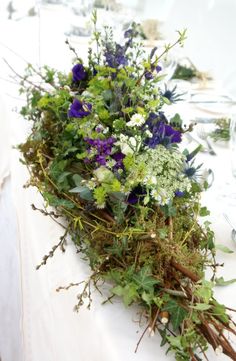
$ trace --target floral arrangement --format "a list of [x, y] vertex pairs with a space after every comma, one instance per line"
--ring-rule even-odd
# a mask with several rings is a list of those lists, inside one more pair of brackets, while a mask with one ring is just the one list
[[[87, 301], [89, 308], [91, 301], [91, 289], [93, 285], [102, 292], [100, 281], [110, 283], [110, 297], [106, 300], [112, 302], [113, 297], [121, 297], [126, 307], [134, 303], [140, 306], [147, 325], [144, 333], [158, 331], [162, 338], [162, 345], [169, 344], [168, 351], [174, 352], [177, 360], [200, 360], [210, 344], [217, 353], [223, 352], [235, 361], [236, 354], [225, 335], [225, 331], [235, 334], [235, 324], [227, 312], [227, 307], [217, 302], [213, 294], [213, 288], [217, 282], [216, 271], [214, 235], [209, 226], [209, 222], [199, 222], [199, 218], [209, 214], [208, 210], [200, 205], [200, 194], [207, 186], [206, 182], [201, 182], [199, 176], [199, 166], [195, 166], [194, 160], [199, 148], [191, 152], [181, 149], [181, 142], [187, 129], [183, 125], [179, 114], [168, 120], [163, 111], [163, 104], [171, 105], [171, 91], [161, 91], [159, 85], [162, 78], [160, 60], [175, 45], [182, 44], [185, 38], [185, 31], [179, 32], [177, 42], [165, 46], [165, 50], [160, 54], [156, 48], [146, 57], [139, 40], [138, 26], [134, 24], [125, 32], [123, 45], [114, 42], [111, 28], [104, 28], [104, 34], [96, 30], [96, 12], [93, 16], [95, 51], [91, 47], [88, 52], [88, 64], [84, 64], [70, 44], [75, 57], [71, 73], [64, 74], [46, 66], [38, 70], [29, 64], [25, 76], [21, 76], [21, 92], [26, 94], [27, 102], [20, 113], [32, 122], [32, 131], [25, 143], [19, 146], [31, 175], [29, 184], [38, 188], [50, 208], [40, 209], [42, 213], [50, 216], [58, 222], [63, 217], [65, 232], [59, 242], [43, 259], [38, 268], [45, 264], [58, 248], [65, 249], [67, 235], [71, 237], [77, 249], [88, 261], [92, 270], [90, 278], [82, 282], [83, 287], [78, 296], [77, 310]], [[207, 267], [213, 270], [211, 281], [204, 278], [204, 272]], [[72, 286], [81, 285], [81, 281], [59, 289], [67, 289]], [[38, 75], [40, 82], [34, 80]]]

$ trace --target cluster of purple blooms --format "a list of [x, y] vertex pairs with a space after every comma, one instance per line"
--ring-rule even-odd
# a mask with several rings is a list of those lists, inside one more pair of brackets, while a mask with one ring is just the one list
[[73, 82], [78, 82], [85, 79], [87, 77], [87, 73], [84, 68], [83, 64], [79, 63], [75, 65], [72, 69], [72, 78]]
[[128, 60], [126, 56], [125, 55], [127, 48], [126, 46], [122, 46], [118, 44], [116, 44], [115, 47], [115, 49], [113, 50], [108, 47], [104, 54], [105, 56], [106, 62], [109, 67], [113, 68], [117, 68], [122, 65], [123, 66], [127, 65], [128, 64]]
[[117, 140], [113, 137], [110, 137], [106, 139], [95, 139], [87, 138], [87, 136], [84, 140], [89, 144], [88, 153], [90, 153], [92, 148], [93, 148], [96, 150], [95, 161], [101, 165], [106, 165], [107, 157], [111, 155], [112, 149], [113, 146], [116, 141]]
[[92, 109], [92, 104], [83, 102], [75, 98], [69, 110], [68, 115], [71, 118], [82, 118], [89, 115], [91, 113]]
[[167, 124], [167, 120], [164, 114], [165, 113], [160, 112], [158, 113], [150, 113], [150, 114], [146, 122], [146, 126], [147, 125], [149, 130], [152, 134], [152, 137], [145, 140], [145, 143], [148, 147], [153, 148], [160, 144], [164, 145], [166, 147], [170, 146], [173, 143], [180, 143], [181, 141], [181, 132], [177, 130], [176, 130], [171, 126]]

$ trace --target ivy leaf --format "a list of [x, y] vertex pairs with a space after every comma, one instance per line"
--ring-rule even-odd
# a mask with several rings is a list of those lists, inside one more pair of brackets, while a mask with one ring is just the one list
[[232, 254], [230, 253], [234, 253], [234, 251], [228, 248], [228, 247], [221, 244], [218, 244], [214, 247], [217, 249], [225, 253]]
[[121, 285], [117, 285], [117, 286], [111, 289], [111, 292], [116, 295], [121, 297], [121, 295], [122, 297], [124, 293], [124, 289]]
[[139, 288], [145, 290], [149, 292], [153, 292], [153, 286], [159, 282], [151, 276], [151, 269], [149, 266], [145, 266], [141, 268], [141, 269], [138, 273], [133, 276], [133, 279]]
[[226, 309], [224, 305], [217, 303], [219, 302], [214, 301], [214, 306], [212, 308], [212, 314], [213, 314], [219, 318], [220, 318], [222, 322], [227, 323], [229, 321], [229, 317], [226, 313]]
[[125, 289], [125, 292], [123, 296], [123, 300], [125, 305], [126, 306], [130, 305], [132, 302], [136, 300], [139, 295], [138, 294], [137, 290], [137, 286], [133, 284], [131, 284], [126, 286], [125, 285], [124, 291]]
[[201, 298], [204, 302], [205, 303], [209, 303], [211, 296], [212, 298], [212, 293], [213, 293], [212, 289], [214, 285], [213, 283], [205, 280], [202, 280], [202, 284], [196, 289], [195, 294], [197, 296]]
[[111, 292], [116, 295], [122, 297], [123, 297], [123, 301], [125, 305], [125, 306], [129, 306], [131, 303], [137, 299], [139, 295], [137, 291], [137, 287], [135, 284], [131, 283], [130, 283], [123, 287], [120, 285], [115, 286], [117, 287], [112, 288]]
[[160, 328], [159, 332], [162, 338], [161, 344], [160, 345], [161, 347], [165, 345], [166, 344], [168, 340], [167, 339], [167, 334], [166, 329], [165, 327], [162, 331]]
[[200, 216], [203, 217], [210, 215], [210, 211], [206, 208], [208, 207], [201, 207], [199, 213]]
[[218, 277], [220, 278], [215, 278], [215, 282], [216, 286], [226, 286], [236, 282], [236, 278], [228, 280], [224, 280], [224, 278], [222, 277]]
[[153, 300], [153, 295], [151, 295], [151, 294], [144, 291], [142, 294], [142, 298], [145, 303], [149, 306], [151, 306], [151, 304]]
[[178, 329], [178, 328], [181, 324], [185, 318], [188, 312], [183, 308], [175, 301], [174, 300], [170, 300], [165, 306], [163, 310], [164, 310], [170, 313], [170, 317], [173, 327], [173, 329], [174, 331]]

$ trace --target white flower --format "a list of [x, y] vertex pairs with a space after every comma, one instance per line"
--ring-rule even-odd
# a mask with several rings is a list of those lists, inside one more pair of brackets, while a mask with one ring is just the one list
[[162, 317], [161, 319], [161, 323], [164, 325], [166, 325], [169, 321], [170, 320], [166, 317]]
[[153, 175], [150, 176], [150, 175], [146, 177], [145, 176], [144, 183], [145, 184], [150, 186], [158, 184], [157, 183], [157, 177]]
[[133, 154], [136, 149], [137, 152], [141, 144], [141, 138], [139, 137], [129, 137], [125, 135], [121, 134], [120, 137], [120, 141], [116, 142], [116, 145], [120, 146], [121, 150], [122, 153], [126, 155], [129, 154]]
[[105, 203], [98, 204], [98, 202], [96, 205], [98, 209], [104, 209], [105, 207]]
[[221, 345], [218, 345], [215, 349], [215, 354], [218, 356], [222, 354], [223, 353], [223, 349]]
[[96, 182], [93, 180], [91, 180], [87, 182], [86, 186], [90, 189], [92, 190], [93, 189], [96, 187]]
[[144, 124], [145, 122], [145, 121], [144, 117], [140, 114], [137, 113], [135, 114], [131, 117], [131, 119], [127, 124], [127, 126], [132, 127], [136, 126], [140, 126]]
[[110, 182], [113, 180], [114, 176], [112, 172], [104, 166], [102, 166], [98, 168], [93, 172], [95, 176], [100, 183], [105, 182], [109, 183]]
[[145, 133], [146, 136], [150, 138], [154, 135], [148, 130], [146, 130]]

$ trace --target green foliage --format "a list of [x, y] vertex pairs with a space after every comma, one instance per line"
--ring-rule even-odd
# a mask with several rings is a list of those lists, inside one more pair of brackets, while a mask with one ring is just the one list
[[47, 192], [43, 192], [43, 196], [46, 201], [48, 204], [49, 205], [57, 208], [58, 207], [62, 207], [70, 209], [74, 208], [74, 204], [70, 201], [65, 199], [58, 198], [55, 196]]
[[155, 285], [159, 282], [154, 278], [152, 276], [151, 269], [152, 268], [147, 265], [147, 266], [142, 267], [140, 271], [136, 274], [133, 277], [133, 279], [139, 289], [144, 290], [152, 294], [154, 291], [154, 285]]
[[182, 324], [183, 320], [187, 317], [188, 312], [182, 307], [174, 300], [170, 300], [165, 306], [163, 310], [167, 311], [170, 313], [172, 325], [174, 331], [178, 329], [178, 327]]
[[230, 253], [228, 254], [233, 253], [234, 253], [234, 251], [230, 249], [226, 246], [221, 244], [217, 244], [216, 243], [215, 248], [225, 253]]
[[236, 282], [236, 278], [228, 280], [225, 280], [222, 276], [218, 278], [216, 276], [215, 280], [215, 284], [218, 286], [227, 286], [231, 284]]

